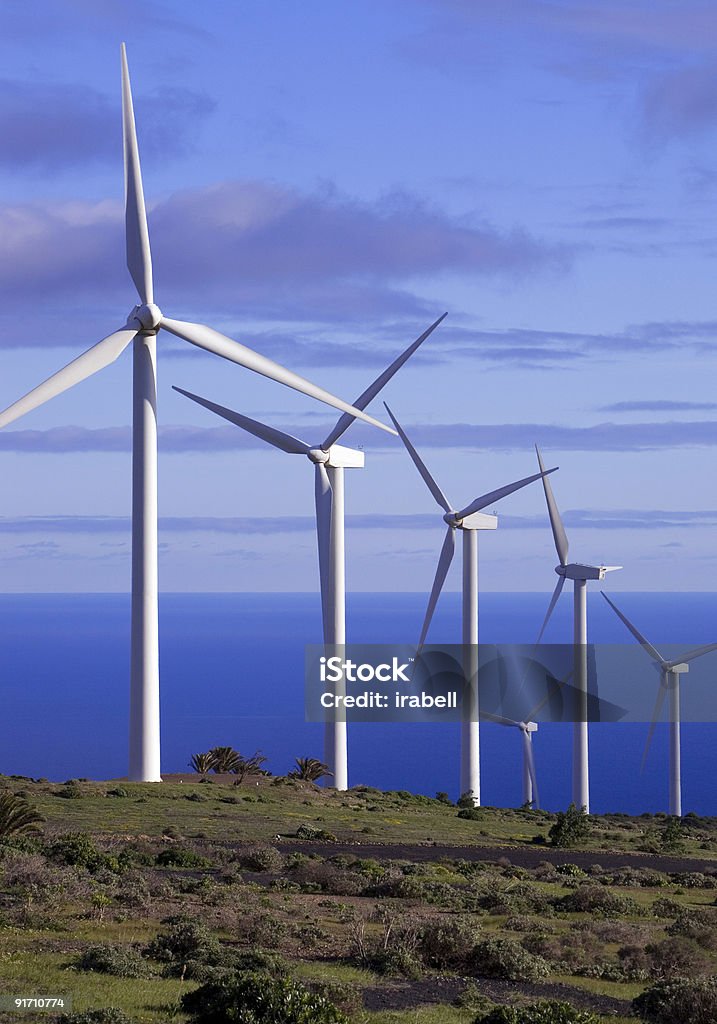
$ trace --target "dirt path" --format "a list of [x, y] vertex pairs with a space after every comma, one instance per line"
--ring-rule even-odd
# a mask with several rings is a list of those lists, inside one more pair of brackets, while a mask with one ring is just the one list
[[577, 987], [559, 983], [529, 983], [477, 978], [428, 978], [424, 980], [415, 980], [364, 989], [364, 1007], [371, 1011], [408, 1009], [430, 1003], [451, 1003], [465, 988], [468, 982], [475, 983], [480, 992], [499, 1004], [511, 1003], [517, 993], [534, 1001], [552, 999], [569, 1002], [575, 1007], [606, 1015], [616, 1014], [628, 1016], [631, 1002], [613, 997], [591, 993]]
[[553, 864], [572, 863], [584, 868], [596, 865], [609, 869], [624, 867], [642, 867], [665, 872], [717, 872], [717, 860], [650, 854], [596, 851], [559, 850], [541, 846], [531, 847], [452, 846], [442, 845], [354, 843], [281, 840], [275, 844], [285, 854], [296, 852], [312, 853], [327, 857], [345, 853], [358, 858], [391, 859], [414, 861], [437, 861], [443, 858], [473, 861], [491, 861], [506, 860], [517, 866], [530, 868], [547, 861]]

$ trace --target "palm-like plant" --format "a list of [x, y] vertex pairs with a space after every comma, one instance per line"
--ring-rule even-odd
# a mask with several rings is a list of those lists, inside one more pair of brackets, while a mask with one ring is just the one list
[[295, 762], [298, 767], [287, 774], [291, 778], [314, 782], [324, 777], [329, 777], [333, 775], [327, 765], [315, 758], [296, 758]]
[[227, 746], [213, 748], [209, 751], [209, 755], [212, 759], [211, 770], [217, 773], [235, 773], [238, 769], [240, 765], [240, 754], [233, 747]]
[[27, 800], [10, 792], [0, 793], [0, 840], [13, 835], [29, 834], [40, 832], [39, 823], [46, 819]]
[[194, 771], [203, 775], [208, 773], [212, 769], [214, 762], [213, 755], [210, 751], [205, 753], [197, 753], [192, 755], [189, 765]]
[[240, 783], [247, 777], [268, 774], [261, 766], [266, 762], [267, 758], [257, 751], [252, 755], [248, 757], [238, 754], [238, 762], [235, 768], [231, 769], [232, 773], [238, 776], [238, 782]]

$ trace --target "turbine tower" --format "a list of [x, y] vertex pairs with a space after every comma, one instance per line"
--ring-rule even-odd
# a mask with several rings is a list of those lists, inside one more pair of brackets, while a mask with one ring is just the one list
[[157, 544], [157, 488], [156, 335], [161, 328], [194, 345], [394, 433], [389, 428], [289, 370], [205, 325], [168, 319], [154, 302], [152, 263], [129, 75], [124, 44], [121, 45], [121, 60], [125, 190], [125, 221], [127, 265], [141, 302], [130, 313], [126, 323], [0, 413], [0, 429], [114, 362], [133, 342], [131, 665], [130, 693], [129, 778], [135, 781], [161, 781], [160, 764]]
[[[345, 607], [345, 558], [344, 469], [364, 467], [364, 453], [336, 443], [354, 421], [355, 414], [344, 413], [324, 440], [319, 445], [312, 445], [267, 425], [175, 386], [175, 390], [223, 418], [282, 451], [306, 456], [314, 466], [316, 521], [324, 644], [334, 646], [346, 644]], [[333, 784], [338, 791], [348, 789], [347, 721], [334, 720], [325, 722], [324, 759], [333, 772]], [[355, 401], [354, 409], [364, 410], [447, 315], [444, 313], [400, 355]]]
[[[555, 568], [558, 580], [536, 642], [539, 644], [567, 579], [573, 580], [574, 594], [574, 683], [579, 704], [575, 709], [575, 719], [573, 723], [572, 782], [572, 801], [577, 808], [583, 808], [589, 813], [589, 787], [587, 689], [587, 580], [603, 580], [606, 573], [619, 569], [623, 566], [592, 566], [579, 563], [568, 563], [568, 539], [555, 500], [550, 482], [544, 475], [543, 484], [550, 522], [559, 563]], [[536, 444], [536, 451], [540, 470], [544, 469], [541, 453]]]
[[669, 815], [682, 817], [681, 770], [680, 703], [680, 676], [689, 672], [689, 662], [717, 649], [717, 642], [690, 650], [675, 660], [665, 660], [656, 649], [606, 595], [603, 591], [602, 595], [616, 614], [646, 652], [660, 672], [660, 683], [656, 702], [643, 756], [643, 768], [657, 722], [660, 716], [665, 697], [669, 694]]
[[476, 807], [480, 805], [479, 722], [477, 676], [478, 612], [478, 530], [496, 530], [498, 523], [497, 516], [482, 513], [482, 509], [554, 471], [557, 467], [529, 476], [482, 495], [458, 512], [454, 510], [388, 406], [383, 403], [412, 460], [437, 503], [444, 511], [443, 519], [447, 527], [418, 645], [419, 650], [424, 644], [434, 611], [455, 552], [455, 532], [461, 530], [463, 538], [462, 610], [462, 642], [464, 647], [465, 675], [470, 684], [470, 706], [464, 709], [461, 733], [460, 794], [469, 796]]

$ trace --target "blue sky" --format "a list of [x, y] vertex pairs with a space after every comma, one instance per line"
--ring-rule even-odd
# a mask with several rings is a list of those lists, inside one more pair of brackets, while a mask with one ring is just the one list
[[[0, 404], [2, 408], [123, 322], [136, 300], [124, 262], [118, 43], [127, 40], [152, 240], [157, 301], [168, 316], [207, 322], [351, 400], [444, 309], [450, 316], [385, 391], [387, 399], [455, 505], [535, 470], [534, 441], [561, 470], [552, 478], [576, 560], [624, 564], [610, 590], [712, 590], [717, 554], [717, 498], [714, 473], [717, 210], [717, 8], [698, 2], [541, 2], [537, 0], [291, 0], [191, 3], [114, 0], [39, 0], [2, 7], [0, 101]], [[174, 383], [318, 443], [335, 419], [311, 401], [159, 334], [161, 588], [165, 590], [313, 590], [317, 584], [311, 469], [305, 459], [271, 451], [170, 390]], [[4, 507], [0, 523], [0, 566], [3, 591], [125, 591], [129, 585], [131, 355], [127, 352], [116, 364], [0, 433]], [[366, 470], [347, 472], [348, 586], [356, 590], [428, 590], [443, 531], [442, 519], [400, 443], [357, 426], [344, 439], [366, 448]], [[487, 590], [551, 590], [555, 558], [540, 488], [530, 488], [500, 504], [500, 529], [481, 544], [481, 586]]]

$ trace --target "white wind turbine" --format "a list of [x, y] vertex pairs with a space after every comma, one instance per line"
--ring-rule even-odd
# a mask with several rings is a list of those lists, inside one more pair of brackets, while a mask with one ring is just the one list
[[447, 527], [418, 645], [419, 650], [424, 644], [434, 611], [455, 552], [455, 531], [462, 530], [463, 540], [462, 606], [462, 641], [465, 652], [465, 674], [471, 685], [470, 696], [471, 707], [464, 708], [461, 732], [460, 793], [469, 796], [477, 807], [480, 803], [479, 725], [479, 710], [477, 684], [478, 604], [478, 530], [496, 530], [498, 523], [497, 516], [483, 513], [482, 509], [554, 471], [557, 467], [529, 476], [482, 495], [460, 511], [455, 511], [425, 465], [388, 406], [386, 409], [410, 456], [437, 503], [444, 511], [443, 519]]
[[523, 806], [535, 809], [539, 809], [539, 795], [532, 740], [532, 734], [538, 730], [538, 723], [531, 721], [518, 721], [491, 713], [481, 712], [480, 718], [507, 727], [517, 728], [521, 734], [522, 764], [522, 784]]
[[[588, 717], [587, 710], [587, 580], [603, 580], [606, 573], [619, 569], [623, 566], [592, 566], [579, 563], [568, 563], [568, 540], [549, 481], [543, 476], [543, 484], [552, 532], [559, 562], [555, 569], [558, 580], [536, 643], [540, 642], [567, 579], [573, 580], [574, 595], [574, 686], [577, 693], [573, 729], [572, 784], [572, 803], [589, 813]], [[536, 449], [539, 467], [543, 470], [543, 461], [537, 444]]]
[[109, 335], [0, 414], [0, 429], [112, 363], [133, 341], [132, 517], [132, 582], [129, 779], [141, 781], [161, 781], [160, 766], [157, 547], [156, 333], [161, 328], [202, 349], [215, 354], [394, 433], [389, 428], [282, 366], [204, 325], [168, 319], [154, 302], [151, 255], [132, 100], [124, 43], [121, 47], [123, 125], [125, 184], [125, 220], [127, 265], [141, 301], [130, 313], [126, 325]]
[[[175, 390], [223, 418], [282, 451], [306, 456], [314, 466], [315, 482], [315, 501], [324, 643], [333, 646], [346, 644], [345, 609], [345, 560], [344, 469], [364, 467], [364, 453], [336, 443], [356, 418], [353, 413], [344, 413], [321, 444], [312, 445], [267, 425], [175, 386]], [[325, 724], [324, 759], [333, 772], [333, 785], [339, 790], [348, 789], [347, 722], [335, 719]], [[447, 315], [444, 313], [400, 355], [355, 401], [354, 409], [364, 410]]]
[[657, 721], [660, 716], [665, 697], [669, 694], [669, 815], [682, 817], [681, 772], [680, 711], [680, 676], [689, 671], [689, 662], [717, 649], [717, 643], [702, 646], [687, 652], [677, 659], [665, 660], [656, 649], [640, 632], [606, 595], [603, 591], [602, 595], [619, 618], [647, 653], [660, 673], [660, 681], [657, 698], [643, 756], [643, 768], [645, 763]]

